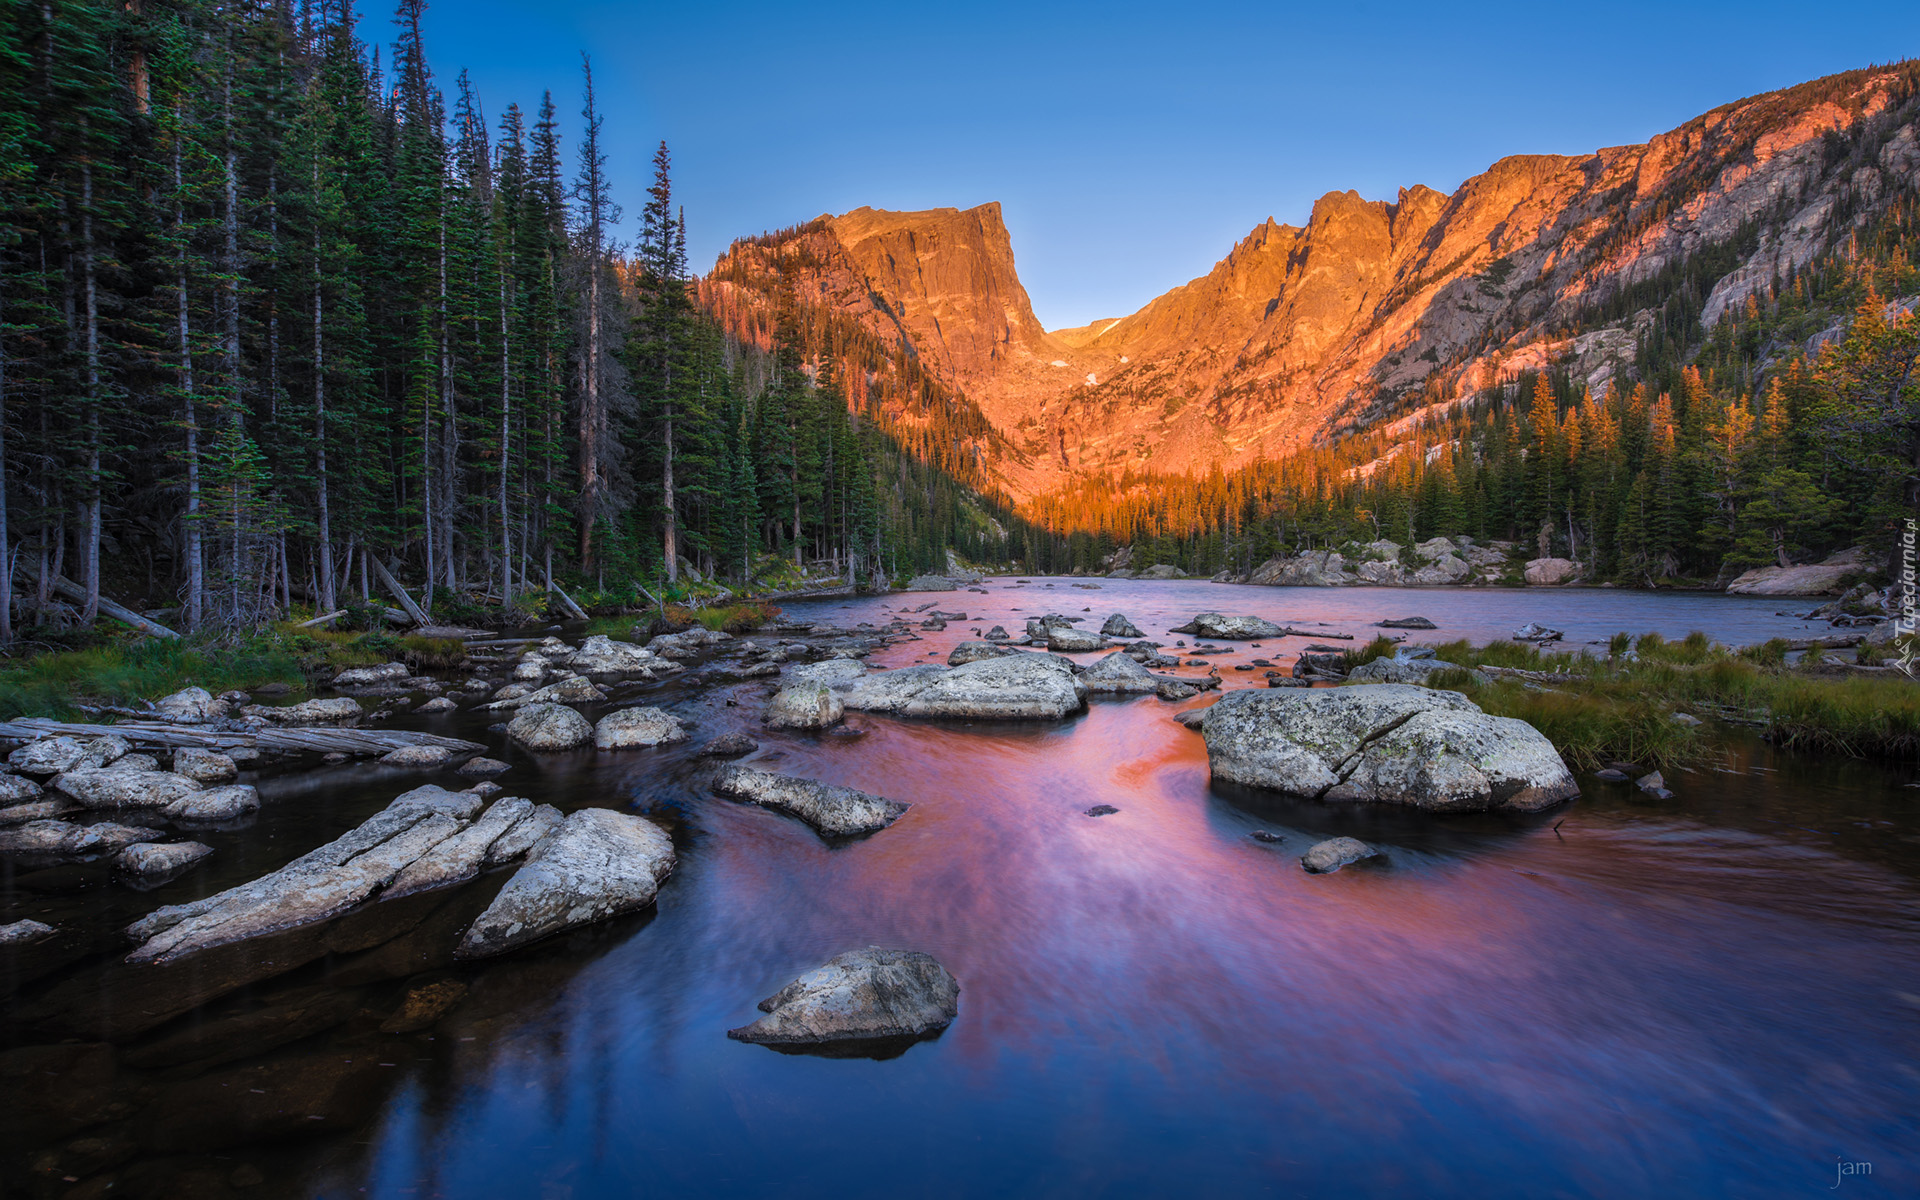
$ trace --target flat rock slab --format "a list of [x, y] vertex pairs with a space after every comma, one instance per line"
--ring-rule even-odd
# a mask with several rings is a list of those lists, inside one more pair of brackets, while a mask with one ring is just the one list
[[164, 809], [201, 790], [201, 784], [185, 776], [154, 770], [82, 767], [57, 776], [51, 787], [90, 809], [117, 809], [121, 808]]
[[1526, 722], [1487, 715], [1461, 694], [1407, 685], [1383, 684], [1322, 689], [1232, 692], [1203, 712], [1200, 722], [1214, 778], [1314, 799], [1402, 804], [1434, 811], [1535, 811], [1579, 795], [1578, 786], [1550, 742]]
[[675, 859], [671, 840], [661, 828], [640, 817], [604, 809], [583, 809], [570, 814], [558, 830], [543, 839], [529, 859], [467, 930], [454, 954], [466, 960], [502, 953], [572, 928], [653, 904], [659, 883], [671, 872]]
[[533, 802], [520, 798], [504, 798], [494, 802], [474, 823], [445, 840], [399, 871], [381, 893], [384, 900], [463, 882], [476, 876], [485, 864], [488, 852], [497, 841], [534, 810]]
[[826, 837], [859, 837], [879, 831], [898, 819], [910, 805], [845, 787], [763, 771], [743, 766], [725, 768], [715, 780], [714, 791], [725, 797], [774, 809], [802, 820]]
[[757, 1005], [766, 1015], [748, 1025], [728, 1031], [729, 1038], [766, 1045], [807, 1045], [919, 1038], [943, 1029], [958, 1016], [959, 984], [930, 954], [869, 948], [836, 956], [820, 967], [806, 973]]
[[848, 658], [834, 658], [822, 661], [788, 666], [783, 673], [785, 686], [820, 684], [839, 690], [856, 685], [870, 674], [869, 668], [861, 660]]
[[373, 895], [409, 865], [464, 828], [483, 802], [478, 796], [426, 786], [404, 794], [356, 828], [260, 879], [187, 904], [163, 907], [127, 928], [138, 946], [128, 957], [131, 962], [166, 962], [198, 951], [338, 916]]

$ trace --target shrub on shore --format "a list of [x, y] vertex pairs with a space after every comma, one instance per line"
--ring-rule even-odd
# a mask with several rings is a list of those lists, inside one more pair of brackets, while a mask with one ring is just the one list
[[0, 720], [29, 716], [80, 718], [88, 716], [83, 705], [128, 706], [196, 685], [216, 694], [226, 690], [255, 688], [271, 682], [298, 687], [304, 682], [300, 661], [278, 638], [253, 636], [240, 638], [155, 639], [46, 654], [15, 660], [0, 669]]

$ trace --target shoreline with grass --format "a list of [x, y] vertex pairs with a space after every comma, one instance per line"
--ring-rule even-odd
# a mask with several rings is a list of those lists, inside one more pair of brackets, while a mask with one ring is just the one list
[[[1434, 657], [1459, 669], [1431, 671], [1426, 686], [1461, 692], [1490, 714], [1524, 720], [1545, 734], [1573, 768], [1591, 770], [1616, 760], [1677, 767], [1699, 760], [1707, 751], [1704, 720], [1757, 728], [1765, 739], [1784, 749], [1896, 760], [1920, 759], [1920, 683], [1889, 667], [1881, 674], [1837, 673], [1814, 649], [1790, 664], [1784, 638], [1745, 648], [1726, 647], [1699, 631], [1675, 642], [1654, 634], [1614, 636], [1604, 656], [1501, 640], [1477, 647], [1463, 640], [1433, 645]], [[1396, 654], [1403, 644], [1383, 636], [1346, 654], [1349, 669]]]

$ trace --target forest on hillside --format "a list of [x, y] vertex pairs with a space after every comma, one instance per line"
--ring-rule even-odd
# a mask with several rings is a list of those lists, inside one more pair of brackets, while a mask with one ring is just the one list
[[1836, 549], [1865, 544], [1890, 560], [1902, 523], [1920, 513], [1920, 369], [1920, 198], [1910, 189], [1841, 246], [1774, 280], [1707, 329], [1699, 318], [1714, 282], [1736, 264], [1725, 253], [1704, 254], [1595, 312], [1592, 327], [1646, 310], [1631, 381], [1593, 393], [1558, 368], [1495, 382], [1398, 432], [1372, 431], [1230, 472], [1086, 478], [1028, 503], [1023, 511], [1048, 534], [1056, 569], [1095, 570], [1118, 547], [1133, 546], [1132, 569], [1168, 562], [1192, 573], [1245, 572], [1274, 556], [1385, 538], [1407, 544], [1442, 535], [1517, 542], [1527, 557], [1565, 557], [1581, 562], [1588, 577], [1640, 586], [1722, 583], [1747, 567], [1818, 560]]
[[384, 54], [344, 0], [228, 5], [202, 0], [55, 0], [0, 9], [0, 549], [15, 601], [0, 605], [0, 641], [20, 626], [92, 625], [104, 595], [193, 630], [391, 600], [396, 584], [442, 622], [544, 614], [557, 584], [591, 607], [681, 594], [698, 579], [750, 580], [793, 564], [860, 582], [942, 564], [968, 490], [915, 456], [788, 339], [732, 340], [693, 303], [667, 145], [660, 143], [632, 245], [614, 240], [622, 212], [606, 180], [610, 136], [583, 58], [578, 145], [564, 146], [553, 93], [489, 117], [463, 73], [443, 92], [421, 41], [422, 0], [400, 0]]

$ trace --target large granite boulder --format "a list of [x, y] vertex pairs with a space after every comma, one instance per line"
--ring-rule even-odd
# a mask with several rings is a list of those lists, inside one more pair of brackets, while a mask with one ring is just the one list
[[9, 769], [17, 774], [43, 779], [81, 768], [100, 768], [125, 755], [131, 749], [125, 740], [115, 735], [103, 738], [81, 739], [65, 735], [39, 738], [13, 751], [8, 758]]
[[659, 884], [673, 869], [675, 857], [670, 837], [645, 818], [593, 807], [571, 813], [559, 828], [541, 840], [531, 856], [468, 929], [455, 951], [457, 958], [472, 959], [499, 954], [576, 927], [639, 909], [654, 902]]
[[190, 778], [169, 772], [111, 767], [95, 768], [84, 766], [56, 777], [51, 783], [53, 788], [90, 809], [113, 809], [124, 808], [163, 809], [202, 789], [201, 784]]
[[767, 772], [744, 766], [731, 766], [719, 772], [713, 787], [719, 795], [783, 812], [796, 817], [827, 837], [855, 837], [871, 834], [891, 824], [909, 809], [907, 804], [841, 786]]
[[1835, 594], [1842, 591], [1846, 580], [1872, 572], [1874, 565], [1872, 553], [1864, 548], [1853, 548], [1836, 552], [1821, 563], [1761, 567], [1748, 570], [1729, 583], [1726, 589], [1729, 594], [1772, 596]]
[[1531, 559], [1525, 566], [1523, 575], [1527, 584], [1533, 586], [1553, 586], [1571, 582], [1579, 576], [1582, 565], [1572, 560], [1554, 557]]
[[[1364, 683], [1426, 684], [1432, 673], [1463, 670], [1455, 664], [1430, 657], [1419, 658], [1389, 657], [1376, 659], [1353, 669], [1346, 677], [1350, 683]], [[1489, 677], [1476, 668], [1467, 672], [1477, 683], [1490, 683]]]
[[1321, 587], [1340, 586], [1355, 583], [1355, 576], [1347, 569], [1344, 557], [1336, 551], [1306, 552], [1291, 558], [1273, 558], [1250, 573], [1247, 582], [1272, 586], [1310, 586]]
[[1200, 637], [1224, 640], [1248, 640], [1279, 637], [1285, 634], [1284, 628], [1258, 617], [1243, 615], [1231, 616], [1211, 612], [1199, 614], [1186, 625], [1174, 628], [1171, 632], [1188, 634]]
[[174, 723], [187, 724], [206, 723], [224, 718], [229, 710], [226, 703], [217, 699], [205, 689], [196, 686], [182, 689], [155, 702], [154, 713], [159, 719]]
[[662, 661], [659, 655], [649, 649], [626, 642], [616, 641], [605, 635], [593, 635], [586, 638], [578, 650], [549, 660], [583, 674], [638, 674], [651, 677]]
[[1579, 795], [1574, 779], [1548, 740], [1525, 721], [1489, 716], [1460, 693], [1393, 684], [1333, 688], [1231, 692], [1205, 711], [1200, 722], [1214, 779], [1316, 799], [1401, 804], [1435, 811], [1538, 810]]
[[921, 664], [868, 674], [845, 693], [843, 699], [845, 708], [858, 711], [883, 712], [898, 712], [918, 694], [951, 672], [951, 668], [934, 664]]
[[507, 734], [510, 739], [528, 749], [539, 751], [567, 750], [582, 746], [594, 738], [593, 728], [581, 714], [565, 705], [545, 703], [521, 707], [508, 725]]
[[587, 677], [576, 675], [515, 697], [494, 700], [483, 707], [492, 710], [516, 709], [534, 705], [594, 703], [606, 701], [607, 695]]
[[1084, 708], [1087, 685], [1076, 676], [1071, 663], [1045, 655], [1027, 653], [970, 663], [933, 678], [896, 710], [906, 716], [1012, 720], [1060, 719]]
[[374, 666], [350, 668], [337, 674], [331, 684], [337, 688], [369, 687], [387, 683], [396, 683], [411, 677], [410, 668], [404, 662], [391, 662]]
[[1415, 586], [1446, 586], [1462, 584], [1469, 581], [1473, 573], [1473, 566], [1465, 559], [1449, 553], [1424, 563], [1406, 576], [1405, 582]]
[[770, 727], [809, 730], [825, 729], [837, 724], [844, 718], [844, 701], [826, 683], [804, 683], [783, 688], [770, 701], [764, 720]]
[[1089, 693], [1102, 694], [1139, 694], [1156, 692], [1162, 681], [1124, 651], [1117, 651], [1093, 663], [1080, 677]]
[[820, 967], [808, 972], [757, 1005], [766, 1015], [748, 1025], [728, 1031], [731, 1038], [752, 1043], [782, 1045], [852, 1043], [919, 1038], [945, 1028], [957, 1017], [959, 985], [940, 963], [927, 954], [870, 948], [837, 956]]
[[690, 735], [681, 719], [657, 707], [637, 707], [614, 712], [603, 717], [594, 725], [593, 738], [596, 747], [605, 750], [649, 747], [686, 741]]
[[1056, 625], [1047, 627], [1046, 640], [1048, 650], [1068, 653], [1100, 650], [1106, 646], [1106, 639], [1097, 632]]
[[1107, 618], [1100, 631], [1102, 635], [1113, 638], [1132, 639], [1144, 638], [1146, 635], [1133, 624], [1126, 615], [1115, 612]]

